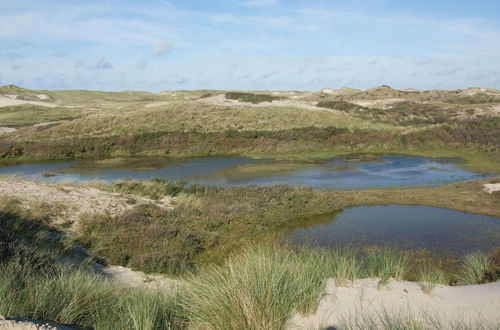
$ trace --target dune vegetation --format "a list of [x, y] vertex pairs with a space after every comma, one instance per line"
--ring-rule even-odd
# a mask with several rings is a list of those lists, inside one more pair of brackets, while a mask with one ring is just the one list
[[493, 90], [425, 91], [398, 91], [386, 86], [364, 91], [342, 92], [331, 94], [304, 92], [281, 92], [277, 95], [269, 92], [180, 91], [155, 94], [146, 92], [48, 91], [33, 91], [10, 85], [0, 88], [0, 94], [26, 99], [35, 99], [44, 94], [43, 102], [57, 106], [52, 108], [30, 105], [19, 105], [0, 108], [0, 127], [18, 127], [18, 131], [0, 135], [0, 155], [4, 162], [19, 159], [61, 159], [143, 155], [194, 156], [243, 154], [248, 155], [302, 155], [309, 158], [313, 154], [328, 155], [353, 152], [399, 152], [403, 150], [419, 154], [439, 153], [443, 156], [461, 156], [477, 168], [490, 171], [498, 171], [499, 149], [499, 93]]
[[[484, 183], [498, 183], [498, 178], [488, 178], [436, 187], [414, 187], [344, 191], [331, 191], [285, 185], [233, 187], [215, 187], [156, 179], [149, 181], [124, 180], [111, 183], [89, 182], [76, 185], [62, 184], [52, 186], [69, 195], [79, 189], [92, 189], [115, 197], [109, 201], [123, 212], [80, 213], [69, 221], [53, 221], [60, 208], [74, 209], [46, 200], [34, 203], [6, 194], [0, 197], [0, 314], [10, 317], [51, 321], [82, 328], [107, 329], [286, 329], [294, 316], [315, 314], [330, 278], [337, 288], [345, 288], [362, 279], [375, 279], [378, 290], [385, 290], [392, 281], [415, 281], [427, 299], [442, 285], [461, 286], [493, 282], [500, 279], [500, 250], [490, 254], [474, 251], [460, 258], [440, 260], [421, 251], [407, 251], [388, 246], [350, 247], [328, 250], [305, 246], [290, 246], [283, 239], [283, 232], [295, 228], [306, 217], [325, 215], [358, 205], [426, 205], [500, 217], [499, 191], [489, 193], [484, 190]], [[368, 160], [378, 153], [402, 153], [412, 155], [462, 157], [467, 166], [483, 172], [496, 173], [500, 172], [500, 91], [476, 89], [450, 91], [400, 91], [384, 86], [363, 91], [348, 89], [330, 92], [215, 91], [209, 90], [154, 93], [129, 91], [119, 92], [30, 90], [10, 85], [0, 88], [0, 100], [17, 101], [16, 105], [0, 106], [0, 128], [9, 128], [0, 135], [0, 163], [40, 160], [95, 158], [104, 168], [109, 157], [240, 155], [283, 159], [278, 165], [246, 165], [238, 169], [240, 175], [296, 169], [286, 159], [305, 160], [300, 166], [307, 167], [307, 160], [359, 152]], [[381, 313], [376, 317], [359, 314], [340, 323], [345, 329], [370, 328], [424, 329], [436, 327], [435, 319]], [[176, 277], [178, 284], [168, 290], [145, 286], [131, 287], [102, 272], [103, 268], [119, 265], [135, 271]], [[455, 328], [466, 328], [472, 324], [456, 321]]]

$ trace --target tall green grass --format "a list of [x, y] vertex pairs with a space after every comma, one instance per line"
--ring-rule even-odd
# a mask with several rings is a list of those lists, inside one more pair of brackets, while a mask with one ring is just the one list
[[205, 329], [282, 329], [289, 317], [296, 312], [307, 314], [315, 311], [323, 287], [324, 271], [322, 264], [317, 262], [319, 255], [314, 255], [309, 259], [304, 258], [303, 254], [296, 254], [286, 249], [274, 247], [260, 247], [230, 258], [225, 265], [210, 267], [189, 280], [183, 304], [187, 316], [196, 328]]
[[491, 266], [491, 260], [489, 256], [484, 253], [480, 252], [474, 252], [465, 256], [460, 266], [459, 272], [456, 277], [458, 281], [466, 285], [480, 284], [484, 280], [484, 276]]
[[109, 279], [81, 270], [75, 270], [66, 265], [56, 265], [41, 272], [30, 266], [25, 266], [15, 263], [0, 264], [0, 314], [16, 317], [55, 322], [84, 328], [103, 329], [178, 329], [183, 321], [178, 315], [177, 295], [168, 293], [144, 289], [127, 289]]
[[379, 284], [379, 288], [383, 288], [388, 282], [392, 278], [399, 280], [403, 279], [407, 265], [407, 257], [405, 251], [400, 251], [394, 248], [390, 248], [388, 249], [378, 250], [366, 255], [364, 259], [364, 273], [365, 277], [380, 278]]
[[445, 273], [441, 269], [428, 267], [424, 268], [422, 267], [419, 271], [418, 279], [420, 287], [425, 294], [430, 294], [437, 284], [447, 284], [447, 277]]

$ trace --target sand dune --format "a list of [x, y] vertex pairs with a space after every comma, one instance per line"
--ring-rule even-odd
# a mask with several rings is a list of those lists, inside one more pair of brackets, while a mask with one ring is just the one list
[[498, 324], [500, 320], [500, 281], [483, 285], [457, 286], [453, 287], [441, 285], [437, 286], [430, 294], [424, 294], [418, 283], [392, 280], [384, 289], [377, 289], [378, 280], [374, 279], [355, 280], [349, 287], [336, 287], [334, 280], [330, 279], [327, 284], [325, 294], [321, 300], [316, 314], [308, 317], [295, 316], [290, 323], [290, 329], [322, 329], [330, 327], [338, 327], [343, 320], [350, 320], [364, 316], [375, 318], [382, 313], [395, 316], [414, 315], [417, 319], [438, 318], [441, 322], [443, 328], [452, 327], [450, 324], [457, 321], [463, 322], [476, 321]]
[[29, 104], [48, 107], [57, 107], [57, 105], [53, 103], [44, 102], [40, 101], [35, 101], [19, 100], [15, 98], [12, 98], [0, 95], [0, 107], [11, 106], [13, 106], [25, 104]]

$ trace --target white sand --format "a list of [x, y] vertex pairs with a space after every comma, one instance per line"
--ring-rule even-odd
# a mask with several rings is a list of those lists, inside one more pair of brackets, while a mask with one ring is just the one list
[[0, 135], [16, 131], [17, 130], [16, 128], [8, 127], [0, 127]]
[[355, 280], [349, 287], [336, 287], [334, 282], [331, 278], [326, 285], [325, 295], [321, 300], [316, 314], [308, 317], [294, 316], [289, 325], [289, 329], [315, 329], [339, 326], [341, 320], [350, 319], [355, 315], [376, 315], [385, 310], [390, 315], [400, 315], [405, 312], [417, 316], [428, 315], [432, 317], [437, 317], [441, 320], [444, 327], [449, 326], [450, 322], [457, 321], [464, 321], [479, 320], [490, 322], [500, 322], [500, 281], [482, 285], [452, 287], [448, 286], [437, 286], [430, 295], [424, 294], [417, 282], [400, 282], [393, 280], [383, 289], [377, 289], [378, 280], [374, 279]]
[[491, 193], [495, 192], [500, 191], [500, 183], [492, 183], [490, 184], [484, 184], [483, 186], [485, 191], [491, 194]]
[[44, 102], [38, 101], [32, 101], [20, 100], [13, 98], [5, 96], [0, 95], [0, 107], [11, 106], [13, 106], [25, 104], [29, 104], [42, 106], [49, 107], [57, 107], [57, 105], [53, 103]]
[[257, 108], [270, 107], [295, 107], [305, 109], [335, 113], [340, 114], [341, 112], [337, 110], [327, 108], [317, 107], [314, 102], [307, 102], [302, 100], [294, 99], [274, 100], [271, 102], [267, 102], [253, 103], [238, 101], [240, 100], [226, 99], [225, 94], [221, 94], [210, 97], [200, 99], [193, 101], [196, 102], [203, 103], [222, 106], [247, 107]]
[[170, 290], [174, 287], [180, 285], [182, 281], [166, 277], [162, 275], [146, 274], [140, 271], [135, 271], [129, 268], [121, 266], [107, 266], [93, 265], [97, 272], [107, 275], [113, 279], [128, 287], [134, 288], [137, 287], [146, 287], [156, 289]]

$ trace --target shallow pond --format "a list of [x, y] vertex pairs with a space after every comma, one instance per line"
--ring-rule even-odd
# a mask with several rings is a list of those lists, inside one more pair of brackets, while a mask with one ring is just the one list
[[400, 247], [404, 249], [424, 249], [439, 254], [455, 254], [459, 255], [478, 250], [488, 252], [495, 248], [500, 246], [500, 218], [425, 206], [414, 206], [388, 205], [386, 206], [362, 206], [349, 208], [335, 214], [309, 218], [296, 223], [285, 236], [294, 244], [310, 244], [321, 247], [330, 248], [349, 246], [358, 247], [390, 245]]
[[465, 170], [461, 168], [458, 160], [394, 155], [384, 155], [376, 157], [368, 155], [361, 156], [349, 155], [321, 161], [285, 161], [265, 159], [254, 159], [238, 157], [227, 158], [213, 157], [167, 160], [163, 159], [115, 159], [95, 161], [79, 161], [51, 162], [0, 167], [0, 175], [17, 175], [27, 178], [55, 182], [67, 180], [76, 181], [100, 180], [108, 182], [126, 178], [145, 180], [155, 178], [163, 178], [171, 180], [183, 180], [193, 183], [227, 186], [242, 185], [265, 185], [283, 183], [295, 185], [306, 185], [319, 188], [342, 190], [397, 186], [442, 185], [452, 182], [482, 178], [486, 175]]

